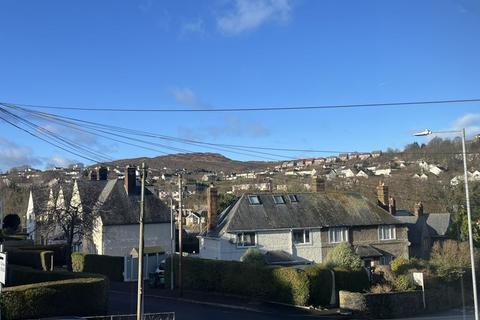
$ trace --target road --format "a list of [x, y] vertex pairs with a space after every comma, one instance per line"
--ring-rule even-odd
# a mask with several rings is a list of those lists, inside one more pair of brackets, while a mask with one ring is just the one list
[[473, 320], [474, 318], [473, 310], [470, 308], [471, 309], [467, 309], [464, 314], [463, 309], [459, 309], [451, 310], [447, 311], [436, 314], [428, 315], [423, 315], [416, 317], [412, 318], [408, 318], [396, 319], [399, 320]]

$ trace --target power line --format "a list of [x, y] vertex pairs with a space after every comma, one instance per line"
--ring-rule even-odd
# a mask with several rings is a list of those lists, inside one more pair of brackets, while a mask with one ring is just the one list
[[95, 107], [78, 107], [60, 106], [38, 105], [4, 102], [0, 102], [1, 103], [39, 109], [65, 110], [88, 111], [117, 112], [179, 112], [183, 113], [188, 112], [203, 112], [207, 113], [220, 112], [241, 112], [264, 111], [282, 111], [305, 110], [338, 109], [365, 108], [372, 107], [392, 107], [430, 105], [453, 104], [480, 102], [480, 98], [474, 98], [471, 99], [430, 100], [410, 101], [377, 103], [349, 104], [319, 105], [320, 106], [289, 106], [267, 107], [238, 107], [234, 108], [226, 107], [217, 107], [198, 109], [181, 109], [169, 107], [161, 108], [136, 108], [128, 107], [124, 108], [114, 107], [101, 108]]

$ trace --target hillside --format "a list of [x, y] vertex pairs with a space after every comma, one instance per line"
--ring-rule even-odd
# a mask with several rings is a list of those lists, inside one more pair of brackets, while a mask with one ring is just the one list
[[251, 161], [239, 161], [230, 159], [218, 153], [179, 153], [181, 154], [176, 154], [161, 156], [150, 158], [145, 157], [128, 159], [117, 160], [112, 162], [106, 163], [108, 165], [114, 165], [122, 167], [129, 165], [139, 165], [144, 161], [149, 168], [160, 169], [165, 167], [170, 169], [177, 170], [184, 169], [191, 172], [204, 171], [213, 171], [217, 172], [222, 171], [226, 173], [247, 171], [252, 170], [261, 170], [276, 164], [271, 162]]

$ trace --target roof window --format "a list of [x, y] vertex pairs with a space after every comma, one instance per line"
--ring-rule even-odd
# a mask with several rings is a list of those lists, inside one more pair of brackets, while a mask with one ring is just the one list
[[288, 197], [290, 201], [290, 202], [294, 203], [292, 202], [298, 202], [298, 199], [296, 195], [292, 194], [291, 194], [289, 195], [288, 196]]
[[276, 205], [277, 204], [285, 204], [285, 200], [284, 200], [283, 196], [279, 195], [275, 195], [274, 194], [273, 199]]
[[259, 205], [261, 204], [260, 199], [258, 195], [249, 195], [248, 198], [250, 204], [253, 205]]

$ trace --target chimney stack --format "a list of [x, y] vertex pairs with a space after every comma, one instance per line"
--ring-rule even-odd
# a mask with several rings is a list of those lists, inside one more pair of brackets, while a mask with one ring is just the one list
[[97, 179], [100, 180], [107, 180], [108, 178], [108, 169], [106, 167], [102, 166], [97, 169]]
[[417, 216], [422, 216], [424, 212], [423, 202], [419, 202], [415, 204], [414, 209], [414, 215]]
[[125, 170], [124, 184], [127, 194], [130, 194], [135, 192], [136, 186], [136, 168], [131, 166], [127, 166]]
[[388, 186], [385, 185], [384, 182], [380, 182], [378, 186], [377, 187], [377, 197], [378, 205], [386, 210], [389, 210], [389, 193]]
[[322, 178], [318, 176], [314, 176], [312, 179], [312, 188], [311, 188], [313, 192], [325, 192], [326, 188], [325, 187], [325, 180]]
[[208, 211], [207, 220], [207, 230], [209, 231], [214, 229], [216, 225], [216, 221], [217, 199], [217, 189], [213, 186], [215, 185], [211, 184], [208, 189], [207, 192], [207, 207]]
[[97, 171], [95, 170], [90, 170], [88, 174], [88, 179], [92, 181], [97, 180]]
[[389, 211], [391, 215], [395, 215], [396, 213], [396, 201], [394, 197], [390, 197], [389, 200]]

